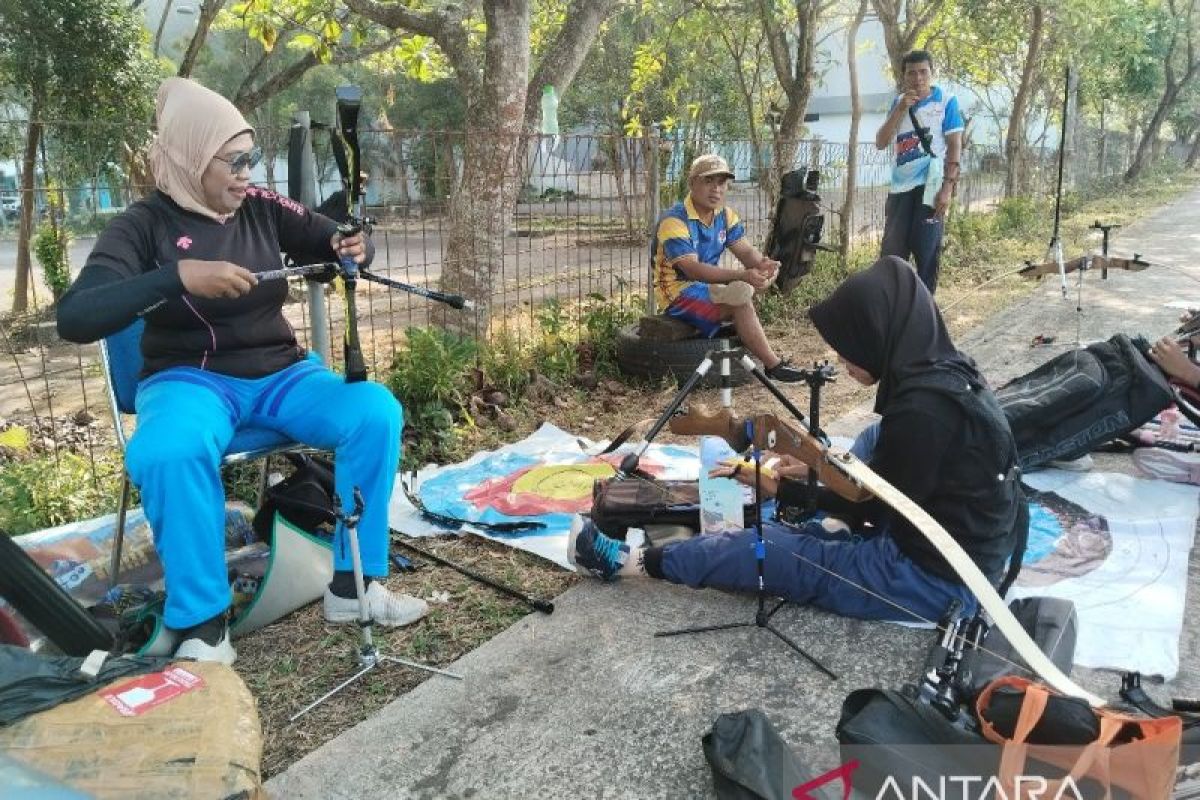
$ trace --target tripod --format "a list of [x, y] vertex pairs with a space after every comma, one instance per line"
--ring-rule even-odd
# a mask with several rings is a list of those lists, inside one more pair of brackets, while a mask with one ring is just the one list
[[338, 520], [344, 529], [350, 549], [357, 598], [359, 609], [360, 644], [356, 656], [360, 669], [353, 675], [290, 717], [288, 721], [293, 722], [370, 672], [382, 662], [391, 662], [460, 680], [461, 675], [395, 656], [380, 654], [373, 640], [372, 621], [367, 604], [365, 584], [357, 533], [357, 525], [364, 507], [362, 495], [357, 485], [354, 489], [354, 509], [348, 513], [344, 511], [339, 497], [335, 493], [333, 500]]
[[[678, 410], [684, 400], [712, 367], [714, 358], [733, 359], [740, 355], [742, 367], [753, 376], [803, 425], [815, 436], [827, 442], [827, 438], [816, 424], [819, 417], [820, 389], [827, 382], [833, 380], [834, 368], [827, 363], [804, 371], [805, 380], [810, 387], [810, 415], [812, 423], [807, 423], [804, 415], [778, 388], [755, 362], [739, 348], [709, 351], [647, 434], [641, 449], [623, 459], [618, 474], [622, 476], [635, 472], [641, 454], [645, 452], [653, 438]], [[771, 619], [788, 601], [782, 599], [768, 612], [765, 579], [766, 548], [762, 530], [761, 451], [754, 446], [756, 511], [755, 518], [756, 541], [754, 546], [757, 580], [756, 598], [757, 604], [754, 620], [655, 632], [656, 638], [747, 627], [756, 627], [770, 632], [823, 673], [836, 681], [837, 675], [806, 651], [802, 647], [772, 624]], [[815, 508], [815, 472], [810, 472], [808, 504]], [[752, 432], [747, 431], [746, 439], [753, 442]]]

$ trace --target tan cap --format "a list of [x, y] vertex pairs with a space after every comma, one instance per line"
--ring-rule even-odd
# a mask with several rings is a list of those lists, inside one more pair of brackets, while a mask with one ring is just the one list
[[699, 177], [706, 177], [712, 175], [723, 175], [731, 179], [736, 178], [725, 159], [716, 154], [706, 154], [698, 157], [691, 164], [688, 175], [689, 181]]

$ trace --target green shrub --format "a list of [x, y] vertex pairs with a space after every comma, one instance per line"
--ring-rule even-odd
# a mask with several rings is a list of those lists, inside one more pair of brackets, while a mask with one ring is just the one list
[[448, 408], [461, 410], [465, 407], [470, 387], [470, 376], [478, 350], [476, 341], [434, 327], [409, 327], [406, 332], [406, 346], [396, 354], [386, 380], [387, 385], [406, 407], [415, 407], [429, 403], [436, 403]]
[[16, 535], [93, 517], [115, 510], [120, 487], [121, 469], [120, 459], [115, 454], [97, 456], [95, 474], [90, 459], [65, 451], [56, 457], [52, 454], [39, 454], [9, 462], [0, 468], [0, 528]]
[[644, 304], [640, 298], [636, 300], [625, 300], [607, 297], [599, 293], [588, 294], [588, 301], [584, 307], [581, 323], [581, 338], [589, 343], [594, 354], [598, 371], [612, 374], [616, 368], [615, 356], [618, 332], [625, 326], [636, 321], [644, 311]]
[[1029, 231], [1033, 230], [1043, 222], [1041, 204], [1028, 197], [1013, 197], [1002, 200], [995, 209], [995, 229], [1000, 236], [1018, 236]]
[[480, 363], [487, 383], [513, 397], [519, 396], [529, 382], [532, 364], [529, 351], [508, 328], [504, 328], [480, 349]]
[[538, 329], [539, 338], [533, 348], [532, 355], [534, 368], [551, 380], [557, 382], [568, 382], [575, 378], [579, 371], [579, 351], [575, 325], [570, 309], [556, 298], [550, 298], [535, 313]]
[[406, 346], [396, 354], [385, 383], [404, 405], [406, 420], [405, 462], [416, 464], [439, 459], [457, 440], [456, 417], [470, 421], [467, 405], [472, 385], [471, 379], [478, 348], [475, 341], [438, 328], [412, 327], [406, 331]]
[[33, 240], [33, 251], [43, 271], [44, 280], [56, 301], [64, 294], [69, 286], [71, 278], [70, 273], [69, 254], [71, 235], [65, 226], [43, 225], [38, 228]]

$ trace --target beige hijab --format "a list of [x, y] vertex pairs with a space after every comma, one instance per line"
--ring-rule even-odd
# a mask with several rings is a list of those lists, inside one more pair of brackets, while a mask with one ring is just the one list
[[157, 93], [157, 136], [150, 149], [150, 160], [157, 187], [185, 209], [222, 221], [228, 216], [209, 209], [205, 203], [201, 177], [212, 159], [226, 142], [241, 133], [254, 130], [233, 104], [220, 95], [189, 79], [169, 78], [162, 83]]

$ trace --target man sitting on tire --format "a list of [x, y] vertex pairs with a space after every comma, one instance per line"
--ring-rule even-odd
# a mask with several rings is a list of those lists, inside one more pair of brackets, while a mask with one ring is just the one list
[[[736, 212], [724, 204], [725, 192], [734, 175], [723, 158], [715, 153], [697, 157], [691, 165], [688, 178], [689, 196], [666, 211], [658, 223], [655, 246], [655, 284], [657, 299], [667, 315], [681, 320], [697, 328], [705, 338], [714, 336], [723, 321], [732, 320], [736, 333], [748, 351], [760, 360], [768, 376], [778, 381], [795, 382], [802, 380], [802, 373], [776, 354], [769, 344], [753, 303], [754, 295], [768, 286], [781, 263], [763, 255], [745, 239], [745, 228]], [[740, 261], [745, 269], [731, 270], [718, 267], [720, 256], [727, 249]]]

